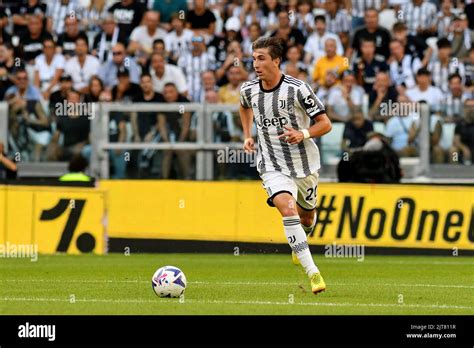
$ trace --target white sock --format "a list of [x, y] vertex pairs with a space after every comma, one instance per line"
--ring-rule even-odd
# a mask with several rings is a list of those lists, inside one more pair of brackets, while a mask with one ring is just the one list
[[290, 245], [291, 249], [295, 252], [297, 257], [304, 269], [310, 279], [314, 274], [319, 272], [319, 271], [313, 260], [307, 241], [307, 238], [304, 230], [301, 225], [299, 215], [294, 215], [296, 216], [283, 217], [283, 222], [286, 236]]
[[301, 224], [301, 225], [306, 234], [307, 235], [311, 233], [312, 232], [317, 221], [317, 214], [315, 213], [313, 221], [311, 225], [309, 226], [305, 226], [307, 225]]

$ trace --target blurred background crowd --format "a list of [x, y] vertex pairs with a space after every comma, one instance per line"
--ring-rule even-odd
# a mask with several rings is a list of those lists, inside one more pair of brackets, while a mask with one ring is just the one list
[[[432, 162], [471, 165], [474, 143], [474, 0], [261, 0], [119, 0], [23, 0], [2, 2], [0, 9], [0, 98], [9, 104], [9, 156], [20, 153], [25, 161], [67, 161], [80, 152], [87, 157], [90, 153], [90, 117], [81, 109], [67, 109], [64, 103], [93, 103], [103, 101], [153, 103], [220, 103], [238, 105], [241, 84], [255, 77], [252, 66], [251, 43], [261, 35], [282, 37], [286, 44], [281, 68], [284, 73], [308, 82], [327, 107], [328, 115], [336, 126], [332, 134], [337, 144], [333, 156], [364, 147], [370, 133], [378, 132], [385, 137], [399, 157], [419, 157], [419, 112], [416, 103], [427, 103], [430, 109], [430, 145]], [[167, 142], [196, 141], [196, 114], [177, 112], [111, 113], [109, 134], [111, 142]], [[124, 160], [124, 151], [110, 152], [114, 178], [136, 175], [141, 167], [148, 168], [148, 175], [163, 178], [193, 178], [195, 157], [192, 151], [143, 151], [135, 153], [132, 161]], [[223, 111], [212, 114], [215, 142], [243, 141], [239, 114]], [[238, 166], [216, 166], [217, 177], [256, 177], [255, 168]]]

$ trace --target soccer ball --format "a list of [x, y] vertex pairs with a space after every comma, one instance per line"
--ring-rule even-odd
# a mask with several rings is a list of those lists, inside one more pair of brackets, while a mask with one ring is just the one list
[[186, 278], [184, 274], [179, 268], [172, 266], [165, 266], [158, 269], [154, 274], [152, 278], [152, 287], [155, 293], [160, 297], [180, 297], [184, 293], [187, 283]]

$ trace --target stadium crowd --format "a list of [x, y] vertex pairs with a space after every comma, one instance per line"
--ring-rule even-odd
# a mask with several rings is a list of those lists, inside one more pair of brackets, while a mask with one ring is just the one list
[[[239, 104], [239, 93], [242, 82], [256, 77], [252, 67], [251, 43], [261, 35], [282, 37], [286, 45], [281, 69], [284, 73], [308, 82], [327, 107], [332, 122], [345, 123], [341, 148], [347, 151], [363, 147], [377, 122], [399, 156], [419, 156], [419, 120], [418, 103], [427, 103], [430, 108], [431, 158], [434, 163], [456, 163], [471, 164], [474, 144], [474, 1], [470, 0], [262, 0], [144, 0], [23, 0], [14, 2], [4, 1], [0, 9], [0, 98], [9, 103], [9, 149], [11, 154], [20, 153], [30, 161], [66, 161], [79, 152], [87, 156], [91, 121], [80, 112], [71, 112], [64, 118], [64, 100], [70, 103], [107, 101], [128, 102], [183, 103], [187, 102]], [[196, 115], [177, 112], [111, 113], [109, 141], [154, 142], [195, 141]], [[164, 151], [160, 153], [159, 176], [167, 179], [174, 172], [179, 178], [192, 178], [193, 153], [188, 151]], [[213, 117], [216, 142], [243, 141], [239, 115], [228, 112], [215, 112]], [[127, 164], [121, 151], [112, 151], [110, 156], [116, 178], [126, 177]], [[454, 126], [454, 134], [448, 143], [442, 141], [444, 125]], [[136, 163], [152, 160], [154, 151], [142, 151], [136, 159]], [[251, 176], [254, 172], [238, 169], [234, 176]], [[221, 176], [227, 169], [217, 166]]]

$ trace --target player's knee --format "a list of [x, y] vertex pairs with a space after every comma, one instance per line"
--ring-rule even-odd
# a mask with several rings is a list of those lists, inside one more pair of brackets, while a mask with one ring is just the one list
[[300, 220], [303, 225], [307, 226], [311, 226], [314, 220], [314, 211], [310, 212], [306, 212], [300, 216]]

